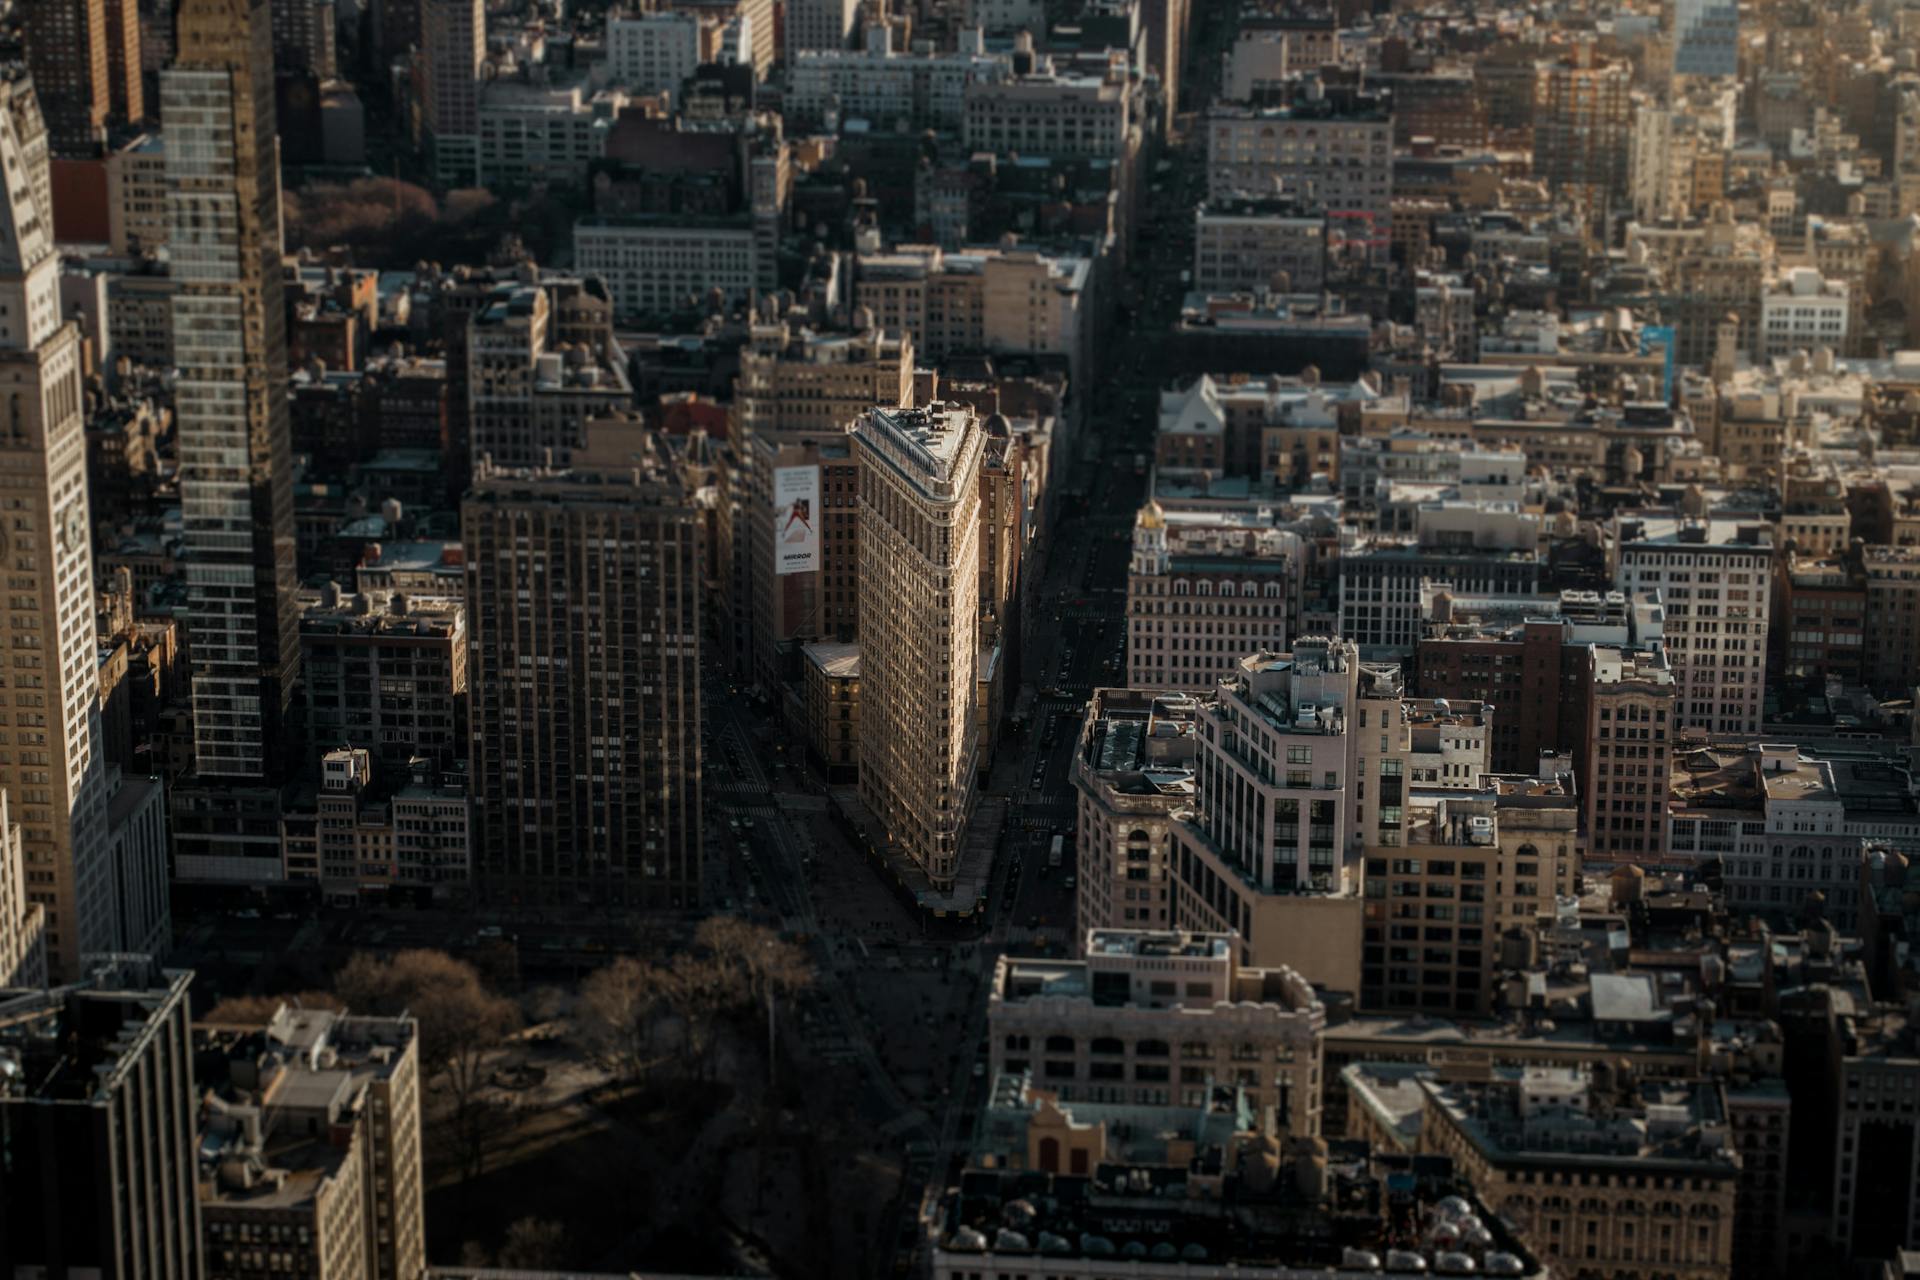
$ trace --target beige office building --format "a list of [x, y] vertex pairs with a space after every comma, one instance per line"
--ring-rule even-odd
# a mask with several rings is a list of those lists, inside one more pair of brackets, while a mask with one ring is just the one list
[[148, 254], [168, 242], [169, 222], [165, 143], [160, 133], [141, 134], [109, 154], [106, 161], [110, 249], [117, 254]]
[[873, 408], [851, 433], [860, 467], [859, 538], [861, 673], [860, 793], [878, 826], [877, 835], [923, 869], [938, 893], [951, 889], [974, 796], [979, 735], [975, 712], [980, 650], [980, 489], [986, 434], [970, 406], [938, 403], [925, 408], [892, 411]]
[[868, 325], [853, 333], [820, 333], [782, 323], [754, 325], [749, 343], [741, 351], [740, 372], [735, 383], [735, 415], [741, 429], [787, 444], [795, 434], [830, 435], [841, 433], [866, 410], [874, 407], [903, 408], [912, 405], [915, 345], [909, 335]]
[[1721, 734], [1759, 733], [1765, 687], [1773, 550], [1773, 528], [1763, 522], [1693, 517], [1677, 511], [1628, 511], [1615, 514], [1610, 547], [1616, 585], [1630, 595], [1657, 590], [1665, 606], [1664, 631], [1675, 687], [1674, 713], [1677, 724]]
[[1310, 983], [1289, 968], [1250, 968], [1240, 963], [1233, 936], [1165, 931], [1091, 929], [1086, 935], [1085, 960], [1066, 962], [1002, 956], [997, 962], [988, 999], [990, 1074], [1030, 1072], [1034, 1082], [1061, 1100], [1177, 1108], [1204, 1107], [1214, 1086], [1243, 1088], [1266, 1132], [1304, 1139], [1320, 1136], [1320, 1037], [1327, 1016]]
[[1552, 914], [1556, 897], [1572, 894], [1582, 851], [1579, 804], [1568, 772], [1545, 777], [1487, 776], [1481, 789], [1461, 792], [1415, 810], [1401, 844], [1368, 848], [1365, 892], [1367, 900], [1361, 1005], [1372, 1010], [1423, 1011], [1432, 1016], [1485, 1017], [1493, 1012], [1500, 939], [1506, 930], [1531, 928], [1540, 916]]
[[1495, 709], [1476, 699], [1410, 698], [1398, 664], [1362, 663], [1356, 681], [1349, 736], [1353, 754], [1349, 785], [1355, 791], [1353, 842], [1367, 848], [1389, 848], [1407, 841], [1413, 788], [1471, 791], [1479, 787], [1482, 773], [1490, 767], [1490, 731]]
[[1286, 649], [1289, 617], [1298, 608], [1304, 557], [1300, 536], [1255, 511], [1165, 508], [1152, 500], [1136, 514], [1127, 587], [1127, 672], [1134, 687], [1207, 692], [1250, 651]]
[[12, 408], [0, 438], [0, 550], [5, 556], [10, 588], [4, 613], [14, 655], [0, 697], [0, 780], [21, 830], [27, 901], [44, 907], [49, 974], [56, 981], [76, 980], [83, 953], [118, 950], [106, 832], [104, 759], [99, 748], [98, 683], [81, 348], [77, 327], [59, 320], [58, 260], [53, 243], [47, 137], [30, 81], [17, 74], [0, 79], [0, 155], [7, 161], [0, 193], [0, 390]]
[[1718, 1083], [1650, 1080], [1622, 1085], [1599, 1082], [1590, 1068], [1498, 1068], [1486, 1083], [1420, 1083], [1427, 1096], [1419, 1140], [1424, 1151], [1453, 1157], [1455, 1169], [1557, 1274], [1605, 1276], [1621, 1280], [1729, 1280], [1740, 1163], [1730, 1137], [1726, 1102]]
[[382, 1280], [416, 1280], [425, 1270], [418, 1033], [412, 1018], [363, 1017], [283, 1006], [263, 1025], [199, 1025], [193, 1031], [202, 1098], [200, 1211], [208, 1280], [271, 1280], [335, 1276]]
[[1192, 289], [1202, 293], [1262, 292], [1299, 293], [1320, 291], [1326, 277], [1326, 215], [1306, 215], [1284, 202], [1219, 202], [1198, 206], [1194, 212], [1195, 239]]
[[1199, 706], [1194, 805], [1177, 814], [1169, 915], [1175, 927], [1206, 932], [1237, 932], [1245, 964], [1292, 967], [1317, 983], [1342, 992], [1359, 990], [1360, 858], [1348, 846], [1354, 818], [1350, 736], [1360, 667], [1356, 650], [1348, 641], [1309, 637], [1296, 642], [1291, 653], [1249, 655]]
[[1091, 264], [1086, 258], [1049, 255], [1030, 248], [975, 249], [949, 254], [936, 246], [904, 245], [889, 252], [862, 251], [858, 259], [854, 303], [868, 309], [883, 330], [908, 334], [922, 357], [936, 361], [952, 353], [981, 351], [1065, 355], [1076, 377], [1089, 366], [1093, 329]]
[[1140, 102], [1138, 82], [1131, 79], [1125, 61], [1116, 54], [1099, 75], [1055, 68], [1047, 55], [1038, 56], [1034, 72], [996, 81], [975, 80], [964, 89], [963, 143], [970, 151], [1119, 158], [1138, 145]]
[[1071, 776], [1076, 791], [1077, 917], [1080, 930], [1167, 928], [1171, 926], [1169, 881], [1174, 811], [1192, 805], [1197, 701], [1189, 695], [1156, 693], [1131, 689], [1095, 689], [1075, 752]]

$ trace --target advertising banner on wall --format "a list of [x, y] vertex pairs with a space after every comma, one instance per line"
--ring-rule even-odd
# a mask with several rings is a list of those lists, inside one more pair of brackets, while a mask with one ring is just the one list
[[773, 475], [774, 539], [777, 576], [820, 569], [820, 469], [816, 466], [776, 468]]

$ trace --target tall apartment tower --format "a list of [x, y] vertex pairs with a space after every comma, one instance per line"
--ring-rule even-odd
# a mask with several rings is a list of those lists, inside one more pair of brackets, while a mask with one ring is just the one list
[[1535, 76], [1534, 173], [1556, 192], [1577, 192], [1595, 217], [1627, 195], [1632, 126], [1631, 69], [1626, 63], [1598, 55], [1591, 44], [1582, 44], [1561, 58], [1540, 64]]
[[951, 889], [974, 796], [977, 751], [976, 682], [979, 661], [981, 472], [987, 437], [971, 406], [938, 402], [924, 409], [870, 410], [852, 429], [860, 464], [859, 549], [862, 661], [861, 796], [885, 839], [923, 869], [939, 893]]
[[80, 340], [76, 327], [60, 322], [57, 294], [58, 265], [53, 241], [47, 137], [30, 80], [16, 75], [0, 78], [0, 156], [5, 160], [0, 196], [0, 388], [7, 412], [0, 425], [0, 548], [11, 583], [4, 610], [14, 652], [0, 690], [0, 711], [20, 736], [0, 750], [0, 787], [9, 792], [21, 830], [27, 898], [45, 908], [49, 964], [56, 980], [74, 976], [82, 952], [113, 950], [112, 878], [106, 864], [104, 760], [98, 748], [97, 661]]
[[1669, 772], [1677, 720], [1674, 713], [1676, 684], [1664, 643], [1656, 640], [1644, 649], [1627, 646], [1590, 646], [1588, 651], [1585, 775], [1580, 786], [1590, 838], [1590, 858], [1597, 862], [1639, 862], [1657, 859], [1667, 853]]
[[113, 121], [131, 126], [142, 124], [147, 119], [147, 92], [143, 76], [144, 56], [139, 0], [103, 0], [106, 35], [109, 109]]
[[1199, 703], [1192, 695], [1135, 689], [1094, 689], [1069, 775], [1077, 793], [1075, 838], [1079, 873], [1077, 924], [1085, 929], [1166, 927], [1170, 921], [1169, 890], [1173, 814], [1194, 803], [1193, 767], [1199, 736], [1195, 721]]
[[0, 1074], [0, 1133], [6, 1133], [6, 1159], [0, 1162], [0, 1263], [8, 1274], [129, 1280], [201, 1280], [205, 1273], [196, 1185], [195, 1092], [187, 994], [191, 973], [160, 971], [143, 957], [116, 957], [99, 965], [78, 984], [51, 989], [0, 989], [0, 1059], [15, 1068]]
[[184, 0], [178, 12], [178, 59], [161, 77], [162, 110], [167, 132], [178, 425], [193, 661], [192, 697], [197, 771], [204, 778], [273, 779], [284, 763], [288, 705], [299, 670], [298, 618], [281, 250], [280, 193], [270, 7], [266, 0]]
[[700, 890], [701, 813], [699, 764], [702, 525], [663, 452], [636, 421], [613, 419], [591, 424], [568, 469], [501, 470], [482, 464], [462, 508], [471, 650], [475, 876], [488, 897], [572, 904], [583, 897], [652, 909], [695, 906]]
[[[1361, 926], [1363, 862], [1351, 834], [1368, 820], [1360, 811], [1361, 738], [1373, 735], [1384, 755], [1392, 752], [1396, 726], [1361, 722], [1362, 704], [1380, 705], [1380, 698], [1362, 696], [1363, 667], [1352, 641], [1309, 636], [1296, 639], [1291, 653], [1252, 653], [1197, 706], [1193, 804], [1173, 820], [1168, 914], [1175, 927], [1240, 934], [1243, 963], [1293, 966], [1314, 982], [1338, 990], [1360, 990], [1359, 954], [1351, 944]], [[1412, 781], [1392, 761], [1381, 759], [1377, 783], [1369, 781], [1374, 828], [1403, 808]]]
[[27, 60], [42, 106], [54, 152], [64, 156], [89, 157], [97, 154], [109, 123], [136, 125], [145, 118], [139, 11], [136, 0], [31, 0], [22, 8]]
[[82, 156], [92, 154], [103, 140], [111, 106], [106, 15], [103, 0], [31, 0], [24, 8], [24, 32], [29, 67], [38, 90], [45, 98], [44, 114], [53, 149], [63, 155]]
[[486, 41], [485, 0], [421, 0], [421, 24], [424, 118], [435, 180], [452, 185], [479, 183], [479, 100]]

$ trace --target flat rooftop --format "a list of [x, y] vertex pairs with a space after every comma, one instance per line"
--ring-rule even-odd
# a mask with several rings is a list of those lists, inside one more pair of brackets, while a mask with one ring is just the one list
[[937, 403], [927, 407], [895, 410], [874, 409], [869, 412], [867, 422], [857, 429], [895, 446], [923, 472], [941, 480], [950, 480], [955, 467], [961, 463], [970, 439], [980, 433], [978, 418], [970, 407], [959, 404]]
[[1617, 518], [1618, 535], [1621, 546], [1684, 547], [1718, 549], [1771, 555], [1771, 529], [1764, 521], [1755, 519], [1689, 518], [1673, 512], [1641, 512], [1621, 513]]
[[0, 1072], [0, 1105], [18, 1101], [90, 1106], [118, 1085], [124, 1073], [140, 1059], [152, 1034], [184, 1002], [192, 973], [162, 969], [144, 957], [114, 957], [100, 962], [82, 983], [56, 989], [0, 989], [0, 1063], [10, 1063], [14, 1069]]
[[860, 674], [861, 652], [859, 645], [831, 642], [817, 642], [803, 647], [803, 654], [812, 665], [830, 679], [857, 679]]
[[1169, 958], [1174, 957], [1223, 959], [1231, 956], [1231, 935], [1193, 933], [1182, 930], [1156, 931], [1116, 929], [1094, 929], [1088, 935], [1087, 954], [1091, 957]]
[[213, 1189], [202, 1201], [209, 1208], [276, 1209], [302, 1205], [318, 1193], [349, 1157], [350, 1149], [329, 1137], [336, 1128], [355, 1122], [368, 1085], [392, 1076], [418, 1032], [410, 1019], [355, 1017], [335, 1011], [284, 1005], [265, 1023], [241, 1026], [197, 1025], [194, 1048], [203, 1100], [199, 1152], [203, 1183]]
[[1421, 1083], [1431, 1102], [1498, 1165], [1546, 1161], [1563, 1168], [1574, 1154], [1580, 1164], [1615, 1163], [1652, 1172], [1682, 1167], [1712, 1176], [1735, 1178], [1739, 1161], [1728, 1138], [1727, 1121], [1717, 1082], [1644, 1080], [1624, 1096], [1611, 1096], [1595, 1106], [1598, 1087], [1585, 1067], [1498, 1068], [1489, 1082]]
[[[1349, 1209], [1336, 1214], [1299, 1193], [1285, 1172], [1269, 1187], [1236, 1170], [1226, 1173], [1224, 1187], [1210, 1184], [1216, 1175], [1204, 1167], [1102, 1163], [1086, 1176], [971, 1168], [948, 1190], [935, 1217], [936, 1246], [960, 1265], [977, 1256], [982, 1273], [995, 1272], [994, 1253], [1003, 1252], [1029, 1270], [1035, 1251], [1055, 1258], [1100, 1260], [1114, 1274], [1171, 1275], [1181, 1265], [1205, 1268], [1208, 1274], [1228, 1274], [1232, 1268], [1284, 1268], [1287, 1276], [1335, 1276], [1351, 1248], [1385, 1258], [1401, 1239], [1388, 1226], [1388, 1189], [1411, 1200], [1409, 1211], [1422, 1221], [1427, 1213], [1473, 1214], [1489, 1229], [1492, 1243], [1485, 1253], [1488, 1273], [1538, 1280], [1547, 1274], [1490, 1212], [1468, 1198], [1448, 1159], [1437, 1156], [1372, 1156], [1361, 1144], [1339, 1142], [1325, 1166], [1332, 1198]], [[1431, 1270], [1432, 1250], [1418, 1259], [1418, 1274]], [[1390, 1274], [1412, 1274], [1415, 1268], [1402, 1262]]]

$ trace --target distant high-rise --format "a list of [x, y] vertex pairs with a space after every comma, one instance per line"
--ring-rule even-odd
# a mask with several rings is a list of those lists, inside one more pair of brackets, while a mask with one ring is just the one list
[[376, 65], [388, 69], [412, 57], [422, 43], [422, 0], [376, 0], [372, 5], [372, 35]]
[[973, 410], [966, 405], [941, 403], [922, 409], [873, 409], [854, 425], [853, 436], [860, 464], [859, 563], [862, 658], [860, 797], [878, 824], [880, 836], [924, 871], [938, 893], [951, 890], [973, 801], [979, 733], [976, 703], [980, 648], [980, 537], [981, 475], [987, 436]]
[[614, 336], [611, 304], [602, 281], [552, 278], [538, 283], [502, 284], [488, 303], [473, 314], [465, 346], [471, 455], [503, 468], [556, 465], [564, 468], [588, 421], [633, 403], [624, 357]]
[[106, 16], [103, 0], [30, 0], [24, 7], [24, 32], [29, 67], [44, 102], [43, 110], [53, 149], [64, 155], [86, 155], [101, 144], [111, 106]]
[[90, 156], [97, 152], [110, 124], [137, 126], [145, 117], [139, 13], [136, 0], [29, 0], [22, 10], [27, 57], [54, 150], [61, 155]]
[[288, 733], [286, 714], [300, 663], [281, 250], [280, 191], [273, 81], [271, 13], [267, 0], [185, 0], [178, 13], [178, 59], [161, 77], [162, 112], [167, 134], [178, 427], [193, 667], [193, 705], [197, 772], [205, 778], [271, 779], [284, 764]]
[[1673, 0], [1673, 70], [1676, 75], [1711, 77], [1731, 77], [1738, 74], [1739, 10], [1735, 0]]
[[427, 132], [434, 176], [440, 183], [458, 185], [479, 183], [479, 99], [486, 44], [486, 22], [484, 0], [420, 0], [423, 128]]
[[272, 0], [275, 63], [279, 70], [307, 73], [321, 79], [330, 79], [336, 74], [335, 7], [333, 0]]
[[1533, 146], [1534, 175], [1556, 193], [1569, 193], [1578, 198], [1595, 217], [1614, 200], [1626, 198], [1631, 144], [1631, 66], [1596, 54], [1591, 44], [1581, 44], [1566, 56], [1540, 64], [1536, 71]]
[[603, 903], [668, 908], [696, 905], [700, 887], [701, 816], [699, 750], [703, 527], [668, 461], [637, 422], [614, 419], [591, 423], [569, 469], [494, 470], [482, 463], [462, 509], [471, 651], [474, 870], [484, 893], [500, 900]]
[[788, 0], [784, 21], [785, 55], [788, 65], [792, 64], [797, 53], [805, 51], [838, 51], [849, 47], [859, 24], [860, 0]]
[[104, 0], [104, 23], [106, 34], [109, 108], [113, 122], [135, 127], [145, 121], [147, 114], [147, 95], [143, 75], [143, 46], [139, 0]]
[[45, 907], [49, 964], [56, 979], [72, 978], [83, 952], [115, 949], [111, 879], [104, 850], [104, 762], [98, 749], [97, 662], [80, 338], [75, 326], [60, 322], [57, 292], [58, 263], [52, 237], [48, 141], [30, 80], [0, 76], [0, 150], [6, 179], [0, 187], [0, 388], [7, 410], [0, 422], [0, 548], [11, 583], [3, 614], [16, 655], [0, 688], [0, 711], [18, 736], [0, 751], [0, 778], [21, 828], [28, 899]]
[[47, 991], [0, 988], [0, 1064], [0, 1129], [5, 1137], [0, 1169], [0, 1263], [9, 1275], [134, 1280], [201, 1280], [205, 1273], [196, 1185], [195, 1090], [187, 992], [192, 974], [159, 970], [143, 957], [116, 957], [95, 967], [81, 984]]

